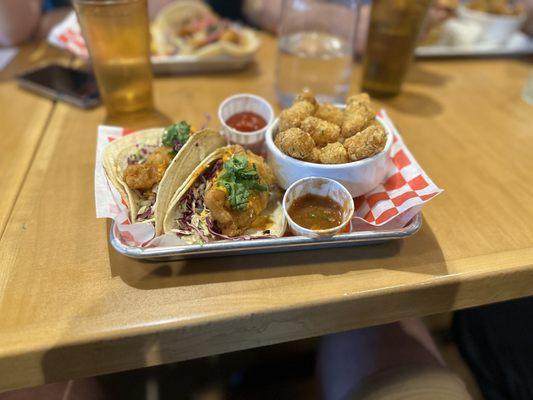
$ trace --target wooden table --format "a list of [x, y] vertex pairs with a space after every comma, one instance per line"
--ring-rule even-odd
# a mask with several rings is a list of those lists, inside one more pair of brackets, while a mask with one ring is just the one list
[[16, 58], [0, 73], [0, 89], [1, 135], [4, 143], [0, 148], [0, 180], [3, 191], [0, 200], [0, 237], [1, 237], [14, 203], [39, 143], [42, 134], [55, 106], [54, 102], [17, 89], [17, 84], [13, 78], [18, 74], [41, 63], [52, 57], [62, 61], [71, 58], [67, 54], [43, 44], [33, 44], [23, 47]]
[[[1, 171], [7, 165], [19, 175], [6, 181], [9, 198], [1, 200], [12, 210], [0, 243], [0, 390], [147, 366], [276, 343], [509, 299], [533, 294], [533, 109], [519, 98], [529, 67], [526, 60], [451, 60], [417, 62], [402, 95], [384, 104], [420, 163], [445, 192], [424, 209], [424, 226], [418, 234], [406, 240], [373, 246], [269, 255], [233, 257], [150, 264], [124, 258], [109, 248], [106, 221], [94, 219], [93, 180], [96, 128], [104, 116], [103, 110], [83, 111], [62, 103], [55, 105], [15, 90], [11, 82], [1, 87], [2, 106], [17, 95], [26, 102], [11, 105], [11, 115], [2, 121], [2, 131], [32, 132], [23, 143], [8, 141], [7, 162], [2, 158]], [[155, 82], [156, 100], [161, 110], [177, 120], [202, 121], [204, 111], [214, 116], [220, 100], [236, 92], [255, 92], [275, 103], [274, 84], [275, 41], [265, 35], [256, 65], [240, 73], [182, 77], [161, 77]]]

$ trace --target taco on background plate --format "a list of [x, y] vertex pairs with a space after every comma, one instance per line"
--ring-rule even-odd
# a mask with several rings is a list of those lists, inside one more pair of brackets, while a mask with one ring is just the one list
[[159, 55], [190, 55], [202, 58], [209, 58], [223, 55], [233, 57], [240, 57], [249, 56], [256, 51], [259, 45], [259, 39], [253, 30], [219, 17], [211, 10], [209, 6], [200, 1], [188, 0], [181, 0], [169, 4], [160, 11], [151, 27], [153, 53]]
[[246, 239], [265, 237], [279, 237], [284, 235], [286, 225], [281, 203], [281, 192], [277, 186], [272, 171], [263, 158], [236, 145], [216, 149], [199, 165], [176, 193], [171, 201], [163, 224], [165, 233], [174, 233], [189, 244], [201, 244], [217, 240]]
[[151, 222], [155, 224], [156, 235], [160, 235], [163, 231], [162, 226], [163, 218], [174, 193], [185, 181], [190, 175], [194, 169], [206, 156], [225, 144], [225, 140], [215, 131], [207, 129], [195, 132], [191, 128], [187, 122], [183, 121], [165, 128], [156, 128], [139, 131], [123, 137], [110, 143], [105, 149], [103, 157], [103, 165], [107, 176], [127, 204], [129, 210], [131, 222]]

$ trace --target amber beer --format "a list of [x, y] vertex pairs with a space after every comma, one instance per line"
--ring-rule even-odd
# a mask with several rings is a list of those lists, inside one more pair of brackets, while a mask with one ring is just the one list
[[394, 96], [399, 93], [408, 68], [431, 0], [373, 0], [371, 14], [366, 51], [364, 59], [362, 88], [373, 96], [380, 97]]
[[152, 82], [153, 78], [150, 60], [150, 42], [147, 0], [73, 0], [74, 4], [90, 54], [94, 70], [102, 98], [108, 113], [108, 120], [118, 115], [130, 113], [149, 112], [153, 110]]

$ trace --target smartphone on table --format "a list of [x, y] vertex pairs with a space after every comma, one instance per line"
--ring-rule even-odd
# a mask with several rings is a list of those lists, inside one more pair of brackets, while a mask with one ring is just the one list
[[59, 65], [48, 65], [43, 67], [26, 72], [16, 78], [20, 87], [27, 89], [55, 100], [61, 100], [82, 108], [91, 108], [97, 106], [100, 101], [97, 84], [93, 74], [83, 71]]

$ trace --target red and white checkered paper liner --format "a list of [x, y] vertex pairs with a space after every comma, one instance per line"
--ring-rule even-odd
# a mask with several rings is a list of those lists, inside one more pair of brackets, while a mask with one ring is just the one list
[[[393, 136], [393, 143], [391, 147], [391, 158], [390, 169], [383, 183], [368, 193], [354, 199], [355, 205], [355, 211], [352, 223], [352, 230], [363, 231], [393, 229], [403, 227], [421, 210], [422, 205], [443, 191], [432, 182], [432, 181], [422, 169], [407, 148], [400, 135], [385, 111], [381, 110], [379, 114]], [[142, 223], [131, 224], [128, 218], [128, 211], [125, 203], [112, 185], [107, 179], [103, 170], [102, 155], [106, 145], [116, 139], [132, 132], [122, 128], [106, 126], [99, 126], [98, 135], [95, 174], [95, 194], [97, 218], [112, 218], [115, 222], [117, 236], [127, 245], [141, 247], [146, 247], [180, 245], [185, 243], [174, 235], [168, 234], [154, 239], [155, 232], [152, 224]]]
[[51, 30], [47, 38], [50, 43], [57, 47], [65, 49], [77, 56], [84, 58], [88, 58], [88, 52], [75, 12], [72, 11], [58, 24]]

